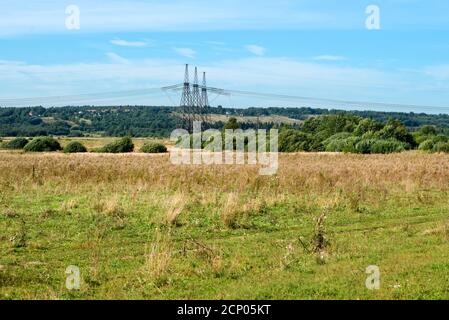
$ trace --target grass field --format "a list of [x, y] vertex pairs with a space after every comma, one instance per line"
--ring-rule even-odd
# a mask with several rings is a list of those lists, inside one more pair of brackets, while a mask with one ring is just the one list
[[[305, 154], [281, 154], [278, 175], [270, 177], [258, 176], [258, 166], [173, 166], [168, 155], [32, 154], [1, 152], [0, 160], [0, 299], [377, 299], [449, 299], [449, 155], [432, 155], [415, 152], [393, 155]], [[372, 291], [365, 287], [366, 267], [377, 265], [381, 272], [381, 289]], [[66, 268], [71, 265], [79, 266], [82, 280], [80, 290], [66, 290]]]

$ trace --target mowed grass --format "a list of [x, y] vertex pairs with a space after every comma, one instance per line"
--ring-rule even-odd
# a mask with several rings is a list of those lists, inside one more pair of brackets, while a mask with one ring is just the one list
[[[258, 176], [258, 166], [175, 166], [170, 163], [169, 155], [29, 154], [1, 152], [0, 160], [0, 299], [449, 299], [449, 156], [413, 152], [394, 155], [281, 154], [278, 175], [269, 177]], [[381, 289], [373, 291], [366, 289], [366, 267], [377, 265], [381, 272]], [[66, 268], [72, 264], [81, 270], [81, 289], [71, 291], [66, 288]]]

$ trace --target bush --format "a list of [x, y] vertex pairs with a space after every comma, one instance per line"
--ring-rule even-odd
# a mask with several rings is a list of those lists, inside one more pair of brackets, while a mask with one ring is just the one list
[[29, 142], [24, 148], [25, 151], [30, 152], [50, 152], [62, 150], [62, 149], [58, 141], [53, 138], [49, 137], [38, 137]]
[[313, 139], [311, 135], [297, 130], [287, 129], [289, 130], [284, 130], [280, 132], [279, 139], [279, 152], [290, 152], [307, 151], [311, 151], [311, 146], [313, 142]]
[[439, 142], [435, 144], [432, 150], [433, 152], [440, 153], [449, 153], [449, 143], [441, 142]]
[[437, 135], [438, 131], [436, 127], [434, 126], [428, 125], [424, 125], [426, 126], [421, 127], [418, 132], [421, 134], [419, 135]]
[[354, 131], [354, 134], [358, 136], [362, 136], [367, 133], [380, 131], [383, 127], [383, 125], [371, 119], [362, 119]]
[[361, 154], [370, 154], [372, 153], [373, 145], [377, 143], [379, 141], [375, 139], [363, 139], [355, 145], [355, 152]]
[[167, 149], [165, 145], [158, 143], [145, 143], [140, 150], [141, 152], [146, 153], [166, 153], [167, 151]]
[[351, 136], [350, 134], [346, 133], [339, 133], [324, 141], [325, 149], [325, 151], [330, 152], [336, 152], [355, 153], [356, 151], [356, 144], [359, 143], [360, 139], [359, 137]]
[[74, 142], [70, 142], [64, 149], [64, 153], [83, 153], [87, 152], [87, 150], [85, 146], [79, 142], [75, 141]]
[[406, 127], [398, 120], [390, 119], [383, 129], [375, 133], [377, 139], [390, 141], [394, 140], [406, 143], [412, 148], [417, 146], [415, 139], [408, 131]]
[[125, 137], [121, 139], [109, 144], [98, 150], [97, 151], [101, 153], [129, 153], [134, 151], [134, 145], [130, 137]]
[[419, 145], [419, 150], [424, 151], [432, 151], [435, 144], [433, 140], [431, 139], [429, 139], [423, 142]]
[[410, 145], [404, 142], [399, 141], [395, 139], [389, 139], [385, 140], [376, 140], [371, 147], [371, 153], [374, 154], [381, 154], [398, 153], [410, 149]]
[[8, 142], [6, 142], [2, 144], [2, 148], [7, 149], [16, 150], [23, 149], [29, 142], [29, 140], [25, 138], [16, 138]]
[[447, 136], [443, 135], [438, 135], [433, 138], [434, 143], [442, 142], [445, 143], [449, 142], [449, 138]]

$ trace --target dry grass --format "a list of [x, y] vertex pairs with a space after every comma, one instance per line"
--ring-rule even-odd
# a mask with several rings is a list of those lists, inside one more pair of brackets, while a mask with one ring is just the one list
[[173, 245], [169, 234], [164, 234], [158, 230], [151, 244], [148, 245], [145, 256], [145, 263], [142, 269], [142, 273], [145, 278], [156, 283], [156, 284], [160, 284], [165, 281], [167, 276], [169, 272], [169, 268], [173, 257]]
[[187, 197], [183, 194], [176, 194], [168, 199], [166, 213], [166, 223], [169, 225], [175, 226], [179, 225], [179, 219], [180, 215], [184, 212], [188, 201]]
[[[420, 189], [431, 187], [447, 189], [449, 177], [449, 156], [441, 154], [431, 155], [413, 152], [394, 155], [369, 155], [313, 154], [288, 154], [280, 156], [280, 168], [276, 177], [259, 177], [257, 166], [194, 166], [177, 166], [171, 164], [167, 155], [156, 156], [136, 154], [114, 155], [96, 154], [74, 155], [69, 156], [61, 154], [26, 154], [4, 153], [0, 154], [0, 187], [2, 191], [18, 192], [39, 187], [35, 180], [39, 180], [46, 188], [56, 188], [61, 191], [80, 191], [84, 189], [97, 190], [105, 187], [120, 192], [137, 188], [142, 191], [165, 189], [203, 193], [204, 191], [231, 192], [256, 191], [260, 193], [281, 194], [286, 193], [301, 194], [313, 191], [323, 193], [338, 189], [348, 194], [353, 194], [354, 202], [351, 206], [355, 207], [366, 189], [375, 189], [382, 193], [399, 190], [412, 193]], [[33, 166], [35, 170], [35, 179], [33, 180]]]
[[69, 200], [65, 201], [61, 204], [61, 210], [66, 212], [71, 210], [76, 209], [79, 207], [78, 201], [74, 199]]
[[104, 214], [109, 216], [122, 217], [124, 214], [125, 210], [120, 199], [118, 195], [114, 195], [114, 196], [104, 199], [97, 199], [93, 202], [92, 209], [96, 212], [100, 214]]
[[232, 193], [228, 194], [223, 207], [221, 214], [221, 218], [224, 225], [230, 228], [234, 228], [236, 225], [237, 219], [241, 209], [240, 204], [239, 197], [237, 193]]

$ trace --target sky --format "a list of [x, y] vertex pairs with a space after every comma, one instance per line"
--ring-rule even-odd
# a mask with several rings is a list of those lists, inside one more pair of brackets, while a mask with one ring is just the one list
[[[256, 1], [150, 0], [84, 0], [58, 1], [54, 0], [12, 1], [0, 0], [0, 104], [7, 99], [17, 99], [99, 93], [154, 88], [183, 83], [185, 63], [207, 72], [209, 86], [220, 88], [336, 100], [369, 102], [361, 109], [374, 109], [374, 103], [390, 104], [376, 107], [388, 111], [408, 111], [438, 113], [449, 113], [449, 1], [443, 0], [260, 0]], [[219, 104], [225, 107], [326, 107], [326, 103], [312, 103], [240, 96], [218, 97], [211, 95], [212, 106]], [[143, 96], [115, 97], [109, 100], [88, 101], [84, 104], [108, 105], [115, 104], [173, 105], [180, 102], [179, 92], [159, 93]]]

